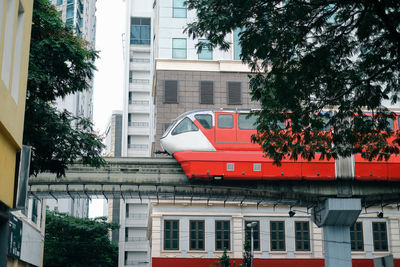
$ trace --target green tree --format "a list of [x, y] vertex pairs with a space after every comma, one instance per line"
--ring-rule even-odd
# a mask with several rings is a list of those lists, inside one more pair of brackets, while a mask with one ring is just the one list
[[223, 267], [228, 267], [232, 266], [230, 264], [230, 258], [227, 254], [227, 251], [225, 247], [223, 253], [219, 259], [219, 261], [217, 263], [218, 266]]
[[251, 238], [250, 238], [248, 233], [246, 231], [245, 234], [244, 250], [243, 255], [243, 266], [246, 267], [250, 267], [251, 265]]
[[74, 35], [71, 27], [63, 23], [58, 12], [52, 7], [49, 0], [35, 0], [33, 11], [31, 41], [25, 118], [23, 144], [32, 146], [32, 160], [30, 170], [32, 175], [44, 171], [54, 172], [59, 176], [64, 175], [67, 165], [76, 160], [80, 160], [85, 164], [89, 164], [97, 167], [103, 165], [105, 161], [99, 156], [103, 147], [100, 138], [93, 131], [93, 124], [87, 119], [73, 116], [67, 111], [60, 112], [54, 108], [55, 99], [77, 92], [87, 90], [95, 69], [94, 61], [97, 57], [97, 52], [92, 49], [89, 44]]
[[46, 218], [46, 226], [44, 254], [44, 266], [47, 267], [71, 266], [76, 267], [82, 266], [89, 267], [108, 266], [112, 267], [118, 265], [118, 247], [109, 240], [108, 235], [110, 230], [119, 228], [116, 223], [108, 223], [106, 217], [100, 217], [95, 219], [81, 218], [77, 218], [60, 213], [47, 211]]
[[[252, 99], [261, 102], [258, 123], [259, 134], [252, 139], [261, 144], [265, 153], [279, 163], [284, 157], [313, 159], [319, 152], [321, 158], [328, 157], [348, 156], [360, 152], [365, 159], [386, 159], [392, 154], [399, 154], [399, 149], [386, 140], [391, 136], [396, 136], [395, 144], [399, 143], [399, 132], [387, 131], [388, 125], [386, 118], [395, 116], [385, 107], [389, 103], [397, 103], [400, 86], [400, 1], [384, 0], [359, 1], [321, 0], [187, 0], [188, 9], [196, 9], [198, 20], [188, 25], [187, 31], [191, 37], [204, 37], [210, 40], [209, 44], [199, 44], [200, 49], [205, 45], [227, 49], [231, 46], [230, 39], [225, 37], [233, 31], [240, 29], [241, 59], [253, 69], [250, 81]], [[290, 119], [291, 126], [288, 132], [279, 131], [278, 124], [282, 119]], [[376, 120], [371, 121], [363, 117], [366, 110], [372, 113]], [[336, 112], [326, 113], [321, 111], [332, 108]], [[326, 127], [334, 130], [323, 131]], [[357, 114], [356, 120], [351, 118]]]

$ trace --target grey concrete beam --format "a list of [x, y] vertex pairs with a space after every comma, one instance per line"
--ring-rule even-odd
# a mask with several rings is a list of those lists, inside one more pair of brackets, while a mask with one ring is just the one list
[[400, 183], [368, 181], [364, 182], [348, 180], [322, 181], [190, 181], [184, 174], [178, 163], [173, 158], [108, 158], [106, 166], [98, 169], [77, 164], [70, 166], [65, 177], [57, 178], [55, 174], [43, 173], [29, 179], [29, 190], [31, 196], [44, 197], [50, 198], [100, 196], [130, 198], [156, 198], [160, 199], [187, 198], [192, 199], [194, 198], [243, 201], [254, 201], [258, 203], [265, 201], [280, 203], [292, 203], [306, 205], [314, 205], [325, 198], [360, 198], [364, 207], [384, 203], [396, 203], [400, 198]]

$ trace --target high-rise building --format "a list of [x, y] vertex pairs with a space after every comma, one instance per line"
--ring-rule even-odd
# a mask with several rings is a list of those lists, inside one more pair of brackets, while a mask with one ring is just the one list
[[[96, 18], [95, 14], [96, 10], [96, 0], [52, 0], [53, 4], [60, 13], [61, 17], [64, 22], [72, 27], [76, 35], [87, 41], [88, 45], [95, 47], [96, 25]], [[93, 80], [87, 82], [92, 85], [88, 90], [65, 96], [66, 97], [57, 99], [56, 104], [57, 109], [69, 111], [73, 116], [84, 117], [91, 119], [93, 118]], [[60, 200], [49, 199], [46, 203], [50, 210], [55, 210], [66, 213], [76, 217], [88, 217], [89, 201], [86, 199], [58, 199]]]

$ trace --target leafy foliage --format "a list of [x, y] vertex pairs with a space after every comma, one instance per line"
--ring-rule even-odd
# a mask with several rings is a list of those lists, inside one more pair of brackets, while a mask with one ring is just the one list
[[[392, 144], [399, 144], [399, 131], [387, 130], [386, 118], [395, 116], [386, 107], [397, 102], [400, 88], [400, 1], [384, 0], [361, 1], [317, 0], [270, 0], [188, 0], [187, 4], [190, 9], [196, 9], [198, 20], [188, 25], [186, 30], [192, 38], [199, 37], [210, 39], [209, 45], [229, 50], [231, 38], [226, 38], [234, 29], [240, 29], [241, 59], [253, 69], [250, 81], [252, 99], [261, 102], [261, 111], [257, 112], [259, 134], [252, 139], [261, 144], [265, 153], [279, 163], [284, 158], [296, 159], [300, 156], [310, 160], [319, 153], [321, 159], [361, 153], [363, 157], [369, 159], [387, 159], [390, 155], [399, 153], [399, 147]], [[277, 129], [276, 125], [283, 118], [290, 122], [287, 132]], [[372, 125], [364, 119], [366, 111], [374, 118]], [[325, 114], [326, 109], [333, 111]]]
[[250, 238], [248, 233], [246, 231], [245, 234], [245, 241], [243, 247], [244, 245], [243, 258], [243, 266], [246, 267], [250, 267], [251, 265], [251, 238]]
[[32, 152], [31, 175], [44, 171], [56, 172], [58, 176], [64, 175], [68, 165], [79, 158], [83, 163], [98, 167], [105, 163], [99, 155], [103, 146], [100, 138], [93, 131], [92, 123], [87, 119], [73, 116], [66, 111], [60, 112], [54, 108], [55, 99], [77, 92], [87, 90], [90, 86], [89, 82], [95, 69], [94, 62], [97, 56], [97, 52], [90, 48], [85, 41], [75, 36], [71, 28], [63, 23], [58, 12], [50, 4], [49, 0], [38, 0], [34, 3], [27, 91], [24, 133], [24, 144], [32, 146]]
[[109, 240], [108, 235], [110, 230], [120, 227], [114, 223], [108, 223], [106, 217], [100, 217], [95, 219], [81, 218], [77, 218], [60, 213], [47, 211], [46, 218], [46, 226], [44, 254], [44, 267], [72, 266], [76, 267], [83, 266], [87, 267], [108, 266], [112, 267], [118, 265], [118, 247]]

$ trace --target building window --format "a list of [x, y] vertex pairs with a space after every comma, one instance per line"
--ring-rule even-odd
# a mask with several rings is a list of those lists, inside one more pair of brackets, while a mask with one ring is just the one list
[[387, 235], [386, 222], [373, 222], [372, 224], [373, 230], [373, 234], [374, 250], [377, 251], [387, 251], [388, 249]]
[[190, 250], [204, 250], [204, 221], [190, 221]]
[[32, 207], [32, 214], [31, 218], [32, 222], [37, 223], [38, 211], [37, 213], [38, 209], [38, 200], [34, 198], [33, 200]]
[[270, 237], [271, 247], [271, 251], [285, 251], [285, 222], [283, 221], [271, 221], [270, 224]]
[[150, 26], [151, 22], [150, 18], [138, 18], [132, 17], [131, 20], [131, 27], [130, 44], [141, 45], [150, 45], [150, 36], [151, 30]]
[[214, 94], [213, 93], [213, 87], [214, 83], [211, 81], [200, 81], [200, 104], [211, 104], [211, 106], [214, 102], [213, 101]]
[[63, 4], [63, 0], [57, 0], [57, 5], [62, 5]]
[[178, 91], [177, 84], [178, 86], [178, 81], [174, 80], [166, 80], [164, 83], [164, 103], [167, 104], [174, 104], [178, 103]]
[[296, 251], [310, 251], [310, 239], [309, 222], [295, 222], [295, 235]]
[[241, 103], [241, 83], [239, 82], [229, 82], [227, 83], [228, 91], [228, 105], [240, 105]]
[[67, 6], [66, 13], [66, 17], [67, 19], [75, 17], [74, 16], [74, 4], [72, 1], [72, 4], [68, 4]]
[[164, 223], [164, 250], [179, 250], [179, 221], [177, 220], [165, 220]]
[[240, 44], [239, 35], [242, 31], [242, 29], [238, 28], [233, 31], [233, 42], [234, 56], [234, 60], [241, 60], [240, 56], [242, 51], [241, 45]]
[[354, 251], [362, 251], [364, 250], [363, 239], [363, 229], [362, 222], [356, 222], [350, 228], [351, 246], [351, 250]]
[[[260, 249], [260, 226], [259, 221], [245, 221], [245, 241], [246, 243], [248, 239], [251, 243], [251, 228], [250, 228], [247, 226], [248, 224], [253, 222], [257, 222], [257, 224], [253, 229], [253, 247], [255, 251], [259, 251]], [[252, 245], [250, 243], [248, 244]]]
[[187, 9], [185, 4], [185, 0], [173, 0], [173, 18], [186, 18], [187, 16]]
[[225, 248], [230, 251], [230, 221], [215, 221], [215, 239], [216, 243], [215, 248], [217, 250], [224, 250]]
[[187, 43], [186, 45], [187, 40], [184, 38], [173, 38], [172, 41], [172, 58], [186, 59], [187, 57]]
[[[208, 46], [203, 46], [201, 52], [198, 53], [198, 59], [208, 60], [212, 60], [213, 56], [213, 51], [211, 47], [207, 45]], [[200, 42], [199, 43], [209, 44], [210, 42], [208, 40], [202, 39], [198, 41]]]

